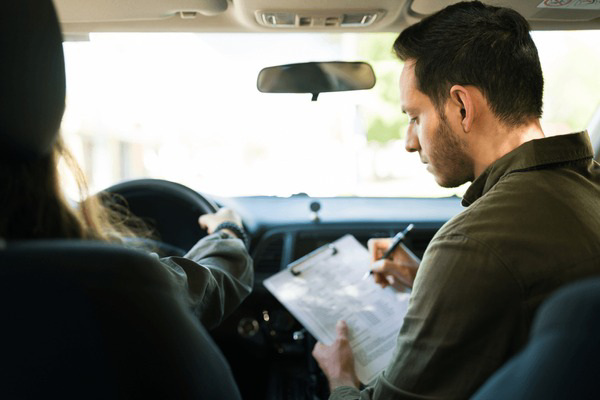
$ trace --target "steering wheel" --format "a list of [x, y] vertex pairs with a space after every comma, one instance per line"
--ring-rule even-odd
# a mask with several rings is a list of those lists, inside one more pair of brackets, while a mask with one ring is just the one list
[[156, 179], [138, 179], [120, 183], [107, 188], [106, 192], [119, 195], [123, 198], [132, 214], [140, 218], [153, 229], [158, 236], [158, 240], [152, 240], [140, 239], [140, 241], [154, 248], [162, 256], [172, 255], [183, 256], [196, 242], [207, 234], [198, 224], [199, 216], [208, 213], [214, 213], [219, 208], [216, 204], [199, 193], [183, 185], [169, 181]]

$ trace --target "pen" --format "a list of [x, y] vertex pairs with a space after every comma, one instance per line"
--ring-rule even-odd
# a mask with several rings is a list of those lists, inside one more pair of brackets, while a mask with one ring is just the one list
[[[414, 225], [411, 223], [402, 231], [398, 233], [394, 236], [391, 244], [380, 259], [387, 259], [400, 244], [408, 233], [413, 229]], [[369, 270], [362, 278], [365, 279], [369, 276], [373, 274], [373, 270]]]

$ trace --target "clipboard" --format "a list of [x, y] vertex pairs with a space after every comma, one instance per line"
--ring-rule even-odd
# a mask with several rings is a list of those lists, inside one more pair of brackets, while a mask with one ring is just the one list
[[310, 334], [323, 343], [329, 345], [335, 341], [336, 336], [335, 325], [339, 319], [345, 320], [349, 328], [349, 340], [355, 356], [355, 367], [359, 380], [366, 385], [375, 379], [388, 363], [392, 356], [398, 334], [408, 307], [409, 294], [396, 292], [390, 287], [383, 289], [376, 284], [373, 279], [363, 279], [364, 274], [369, 270], [371, 262], [368, 250], [351, 235], [346, 235], [332, 243], [319, 248], [293, 262], [285, 269], [263, 281], [264, 286], [274, 295]]
[[313, 264], [309, 264], [310, 261], [314, 261], [313, 259], [316, 257], [323, 257], [332, 256], [336, 255], [338, 251], [336, 247], [333, 243], [331, 243], [320, 247], [288, 265], [288, 270], [295, 276], [299, 276], [302, 272], [302, 268], [306, 268]]

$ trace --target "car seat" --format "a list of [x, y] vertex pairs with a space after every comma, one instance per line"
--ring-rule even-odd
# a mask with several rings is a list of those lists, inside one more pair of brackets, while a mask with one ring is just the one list
[[480, 388], [473, 398], [477, 400], [509, 399], [513, 400], [526, 399], [596, 399], [600, 397], [600, 278], [596, 277], [573, 283], [559, 290], [542, 305], [536, 316], [529, 341], [525, 348], [498, 371]]
[[207, 332], [188, 309], [183, 298], [171, 282], [166, 269], [157, 259], [143, 253], [116, 245], [87, 241], [52, 240], [15, 242], [0, 251], [0, 313], [2, 317], [0, 398], [83, 398], [90, 399], [123, 398], [234, 399], [240, 396], [227, 363]]
[[[178, 398], [239, 399], [240, 395], [227, 362], [206, 331], [192, 314], [180, 293], [172, 285], [165, 267], [156, 259], [147, 254], [112, 244], [80, 240], [32, 240], [17, 242], [0, 239], [0, 315], [2, 319], [0, 338], [0, 398]], [[0, 156], [15, 161], [33, 159], [49, 152], [57, 136], [65, 104], [65, 72], [61, 32], [51, 0], [19, 0], [3, 3], [0, 24]]]

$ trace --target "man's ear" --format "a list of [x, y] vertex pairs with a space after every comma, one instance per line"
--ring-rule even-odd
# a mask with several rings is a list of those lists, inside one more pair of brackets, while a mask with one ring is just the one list
[[470, 90], [463, 86], [459, 85], [455, 85], [450, 88], [450, 96], [449, 103], [451, 115], [459, 120], [463, 130], [466, 133], [470, 132], [472, 128], [475, 115], [475, 103], [470, 92]]

